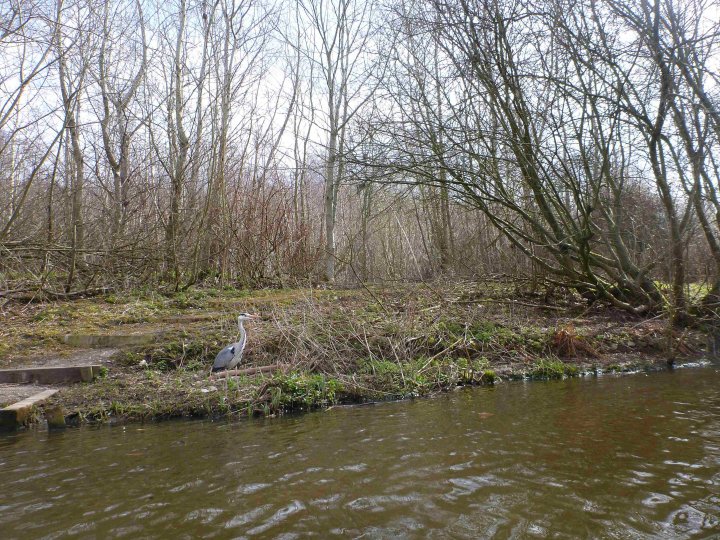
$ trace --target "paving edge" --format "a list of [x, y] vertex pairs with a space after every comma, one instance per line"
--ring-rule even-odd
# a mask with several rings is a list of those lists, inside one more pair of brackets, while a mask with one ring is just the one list
[[101, 373], [102, 366], [98, 365], [85, 365], [81, 366], [34, 367], [8, 369], [0, 369], [0, 382], [4, 383], [19, 384], [31, 383], [42, 384], [53, 384], [75, 382], [87, 382], [91, 381]]
[[0, 410], [0, 428], [7, 429], [14, 429], [28, 424], [31, 419], [33, 408], [59, 391], [59, 389], [49, 389], [44, 391], [40, 392], [20, 401], [12, 404]]

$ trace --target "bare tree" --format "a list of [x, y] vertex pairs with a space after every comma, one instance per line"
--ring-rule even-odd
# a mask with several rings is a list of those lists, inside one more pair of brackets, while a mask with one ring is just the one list
[[345, 165], [343, 156], [347, 124], [372, 94], [372, 88], [368, 84], [371, 80], [372, 70], [379, 68], [368, 63], [368, 54], [371, 47], [373, 2], [361, 2], [354, 0], [311, 0], [297, 2], [302, 18], [313, 31], [308, 37], [307, 59], [316, 66], [325, 99], [322, 119], [314, 115], [326, 135], [324, 171], [324, 225], [325, 241], [324, 276], [327, 281], [334, 282], [336, 271], [336, 237], [335, 230], [337, 215], [338, 190], [343, 181]]
[[[142, 119], [132, 119], [131, 106], [146, 74], [147, 66], [147, 42], [143, 12], [140, 2], [136, 0], [134, 6], [137, 13], [137, 21], [140, 31], [140, 60], [133, 74], [124, 73], [120, 66], [123, 62], [122, 57], [127, 54], [125, 50], [113, 50], [113, 44], [125, 38], [125, 30], [133, 25], [122, 26], [119, 34], [113, 34], [112, 30], [117, 28], [117, 21], [110, 21], [111, 2], [104, 2], [102, 9], [102, 31], [98, 63], [97, 77], [102, 100], [102, 115], [100, 123], [105, 156], [112, 172], [112, 214], [111, 237], [114, 245], [124, 236], [127, 216], [130, 176], [131, 142], [133, 135], [142, 125]], [[116, 10], [113, 14], [117, 19], [119, 14]], [[112, 70], [108, 66], [108, 62], [112, 62]], [[136, 56], [131, 56], [130, 61], [134, 61]]]
[[[64, 114], [64, 124], [67, 140], [65, 162], [66, 180], [70, 187], [71, 196], [70, 259], [68, 275], [65, 287], [67, 293], [72, 289], [79, 258], [84, 250], [85, 230], [83, 216], [83, 194], [85, 186], [85, 154], [81, 143], [80, 124], [81, 106], [88, 66], [89, 50], [91, 46], [86, 33], [78, 31], [69, 36], [65, 27], [83, 28], [80, 22], [85, 14], [81, 4], [58, 1], [56, 14], [54, 39], [57, 57], [58, 76]], [[69, 55], [71, 49], [79, 50], [80, 54]]]

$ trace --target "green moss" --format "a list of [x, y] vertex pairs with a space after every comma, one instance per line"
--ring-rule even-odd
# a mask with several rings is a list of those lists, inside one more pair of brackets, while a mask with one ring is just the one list
[[494, 370], [487, 369], [483, 371], [482, 376], [482, 381], [488, 384], [494, 384], [498, 377], [497, 376]]
[[437, 325], [437, 330], [451, 335], [457, 337], [463, 335], [465, 331], [465, 326], [457, 321], [449, 320], [442, 320]]
[[574, 365], [567, 364], [557, 359], [551, 358], [541, 358], [536, 361], [528, 375], [534, 379], [557, 379], [569, 376], [577, 376], [579, 373], [579, 368]]
[[471, 327], [470, 332], [474, 339], [481, 343], [490, 343], [493, 339], [497, 338], [503, 329], [495, 324], [487, 321], [483, 321]]
[[566, 376], [570, 377], [574, 377], [579, 375], [580, 374], [580, 370], [578, 366], [574, 365], [566, 364], [565, 367], [565, 372]]
[[327, 377], [323, 374], [312, 374], [305, 372], [293, 372], [286, 374], [276, 374], [269, 383], [270, 403], [273, 411], [289, 410], [299, 408], [314, 408], [327, 406], [336, 403], [338, 393], [342, 391], [343, 385], [339, 380]]
[[395, 375], [400, 373], [400, 367], [397, 363], [387, 360], [383, 360], [372, 358], [361, 361], [359, 372], [367, 374], [371, 374], [375, 376], [383, 377], [389, 375]]
[[[447, 380], [443, 381], [446, 383], [456, 382], [460, 384], [467, 384], [490, 383], [494, 380], [494, 373], [489, 368], [489, 360], [483, 356], [475, 359], [460, 358], [451, 363], [455, 366], [458, 372], [458, 381]], [[486, 375], [492, 373], [492, 377]]]

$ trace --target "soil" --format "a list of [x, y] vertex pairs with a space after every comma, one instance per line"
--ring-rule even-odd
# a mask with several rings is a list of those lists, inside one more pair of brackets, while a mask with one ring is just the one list
[[[170, 296], [130, 294], [42, 304], [4, 305], [4, 326], [0, 328], [0, 367], [102, 364], [108, 368], [107, 375], [89, 384], [71, 385], [49, 399], [50, 404], [63, 406], [70, 421], [120, 421], [158, 419], [181, 416], [213, 416], [281, 413], [285, 411], [417, 396], [470, 384], [495, 384], [507, 378], [556, 378], [591, 373], [667, 369], [669, 363], [703, 359], [706, 339], [702, 331], [673, 329], [662, 316], [642, 319], [604, 306], [588, 305], [572, 295], [550, 298], [520, 290], [515, 284], [488, 282], [347, 290], [309, 289], [248, 291], [200, 289]], [[247, 311], [259, 313], [263, 319], [247, 324], [248, 344], [241, 367], [283, 365], [275, 373], [241, 376], [219, 381], [209, 377], [214, 356], [223, 346], [237, 339], [236, 313]], [[98, 343], [105, 344], [104, 336], [148, 335], [156, 338], [106, 349], [75, 348], [64, 336], [100, 336]], [[16, 388], [17, 396], [27, 391]]]

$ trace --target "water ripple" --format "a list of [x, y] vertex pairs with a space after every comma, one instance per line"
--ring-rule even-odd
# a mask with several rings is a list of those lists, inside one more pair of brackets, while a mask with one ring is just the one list
[[0, 527], [3, 539], [66, 536], [112, 538], [272, 537], [285, 539], [336, 536], [366, 538], [408, 537], [413, 538], [668, 538], [719, 535], [720, 527], [720, 372], [687, 369], [645, 377], [604, 378], [527, 384], [505, 384], [494, 389], [464, 390], [432, 399], [333, 410], [325, 413], [235, 423], [171, 422], [131, 431], [119, 428], [70, 430], [49, 435], [37, 432], [0, 437]]

